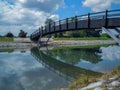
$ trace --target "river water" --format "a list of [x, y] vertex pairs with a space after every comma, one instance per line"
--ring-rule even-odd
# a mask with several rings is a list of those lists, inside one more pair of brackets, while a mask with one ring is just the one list
[[0, 49], [0, 90], [58, 90], [61, 88], [67, 87], [69, 83], [70, 83], [79, 76], [87, 74], [88, 75], [92, 75], [92, 76], [101, 74], [106, 73], [120, 66], [120, 46], [112, 45], [108, 46], [92, 47], [74, 47], [64, 48], [66, 47], [58, 48], [51, 48], [53, 49], [45, 48], [44, 49], [40, 48], [34, 47], [28, 50], [5, 49]]

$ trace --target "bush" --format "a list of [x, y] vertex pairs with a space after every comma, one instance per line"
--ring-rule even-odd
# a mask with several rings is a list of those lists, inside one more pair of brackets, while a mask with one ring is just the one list
[[24, 37], [22, 38], [26, 37], [27, 33], [22, 30], [20, 30], [20, 32], [18, 36], [19, 37]]
[[9, 37], [14, 37], [14, 35], [10, 32], [9, 32], [4, 36]]

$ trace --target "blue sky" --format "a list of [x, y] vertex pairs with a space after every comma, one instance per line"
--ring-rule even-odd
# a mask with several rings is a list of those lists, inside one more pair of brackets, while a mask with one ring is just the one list
[[[85, 14], [91, 12], [98, 12], [96, 11], [93, 11], [91, 8], [93, 7], [87, 7], [83, 5], [83, 2], [86, 0], [64, 0], [64, 5], [54, 12], [55, 13], [59, 15], [61, 20], [62, 19], [63, 19], [67, 17], [71, 17], [77, 15]], [[99, 11], [101, 11], [104, 10], [103, 11], [107, 9], [109, 10], [120, 9], [120, 3], [114, 3], [112, 2], [110, 6], [111, 7], [108, 7], [104, 9], [98, 10]], [[109, 0], [103, 0], [103, 4], [104, 2], [105, 1], [111, 1]], [[92, 0], [90, 1], [95, 1], [96, 0]], [[85, 1], [89, 1], [90, 0], [87, 0]], [[97, 0], [99, 1], [101, 0]]]
[[116, 9], [120, 9], [120, 0], [0, 0], [0, 35], [4, 35], [8, 32], [12, 32], [13, 34], [17, 36], [20, 30], [21, 29], [22, 29], [28, 33], [29, 36], [30, 34], [41, 26], [45, 24], [44, 23], [47, 18], [52, 18], [50, 19], [57, 20], [62, 19], [70, 17], [77, 15], [85, 14], [91, 12], [96, 12], [103, 11], [107, 9], [111, 10]]
[[90, 12], [90, 8], [86, 7], [83, 6], [82, 3], [83, 0], [65, 0], [64, 4], [65, 2], [65, 4], [56, 11], [54, 12], [60, 16], [60, 19], [63, 19], [67, 17], [71, 17], [77, 15], [85, 14], [89, 12]]

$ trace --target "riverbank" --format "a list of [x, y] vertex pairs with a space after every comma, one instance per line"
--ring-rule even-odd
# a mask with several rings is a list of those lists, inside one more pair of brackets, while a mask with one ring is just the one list
[[[80, 46], [95, 45], [99, 45], [112, 44], [116, 44], [115, 41], [111, 40], [77, 40], [79, 41], [71, 40], [66, 40], [54, 41], [52, 40], [48, 42], [48, 46], [56, 47], [67, 46]], [[19, 48], [32, 47], [37, 46], [37, 43], [31, 42], [26, 42], [25, 39], [23, 43], [20, 39], [20, 41], [8, 42], [0, 42], [0, 48], [10, 48], [8, 47], [15, 48]]]
[[28, 48], [29, 47], [30, 48], [36, 46], [38, 46], [34, 43], [27, 43], [23, 42], [25, 43], [19, 42], [0, 42], [0, 49], [9, 48]]
[[[93, 81], [91, 78], [87, 78], [86, 83], [82, 82], [81, 81], [81, 77], [74, 81], [68, 88], [64, 89], [63, 88], [60, 90], [120, 90], [120, 65], [118, 68], [113, 70], [110, 72], [106, 74], [105, 74], [98, 78], [94, 77]], [[83, 77], [82, 79], [84, 79]]]
[[9, 48], [14, 48], [12, 49], [17, 48], [30, 48], [38, 45], [34, 43], [29, 39], [31, 38], [11, 38], [3, 37], [5, 38], [1, 38], [0, 45], [0, 49]]
[[79, 41], [71, 40], [59, 40], [61, 41], [57, 40], [59, 41], [54, 41], [48, 42], [48, 45], [53, 46], [80, 46], [93, 45], [97, 45], [110, 44], [116, 44], [116, 42], [112, 40], [77, 40]]

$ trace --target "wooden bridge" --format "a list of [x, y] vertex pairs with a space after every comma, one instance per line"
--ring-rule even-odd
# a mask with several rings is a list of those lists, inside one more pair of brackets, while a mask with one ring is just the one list
[[49, 34], [57, 33], [67, 31], [81, 30], [90, 29], [88, 30], [93, 29], [95, 29], [93, 30], [98, 29], [105, 30], [107, 34], [111, 36], [116, 42], [120, 44], [120, 42], [119, 38], [117, 38], [112, 32], [111, 33], [109, 29], [113, 29], [115, 31], [119, 34], [120, 34], [120, 9], [118, 10], [112, 10], [108, 11], [108, 10], [100, 12], [93, 13], [89, 13], [84, 15], [77, 16], [69, 18], [68, 18], [54, 22], [51, 22], [39, 30], [37, 30], [31, 34], [30, 39], [35, 42], [39, 41], [41, 38], [42, 37]]

